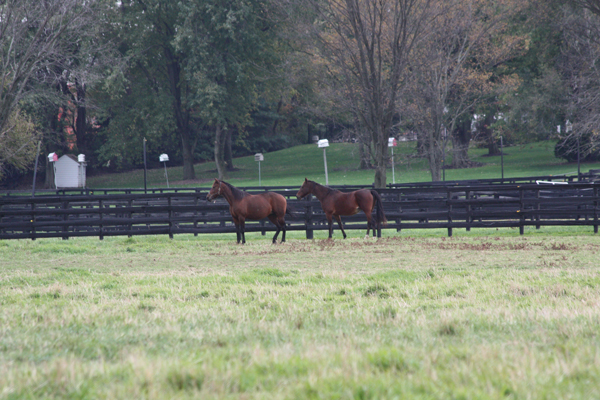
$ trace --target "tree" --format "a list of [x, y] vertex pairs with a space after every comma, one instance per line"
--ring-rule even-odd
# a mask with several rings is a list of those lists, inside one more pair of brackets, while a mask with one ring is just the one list
[[[498, 87], [506, 84], [507, 79], [492, 78], [492, 70], [505, 62], [521, 48], [522, 38], [506, 32], [506, 20], [518, 10], [514, 1], [491, 2], [484, 0], [434, 1], [431, 7], [436, 16], [428, 28], [428, 33], [419, 44], [411, 58], [415, 81], [409, 98], [404, 101], [414, 103], [412, 120], [419, 128], [433, 181], [440, 181], [444, 149], [446, 142], [445, 135], [451, 135], [454, 143], [454, 162], [457, 167], [469, 166], [467, 152], [471, 134], [471, 119], [476, 105], [487, 96], [491, 96]], [[495, 117], [493, 113], [487, 113], [487, 119]]]
[[39, 136], [35, 129], [30, 128], [31, 119], [24, 111], [27, 107], [27, 102], [33, 99], [46, 104], [55, 100], [55, 96], [48, 91], [60, 78], [63, 72], [73, 60], [71, 47], [84, 37], [92, 20], [93, 8], [97, 2], [92, 1], [83, 3], [77, 0], [8, 0], [0, 4], [0, 140], [4, 146], [0, 160], [0, 169], [7, 165], [13, 165], [20, 169], [25, 168], [33, 159], [29, 144], [36, 142]]
[[124, 166], [132, 162], [139, 162], [141, 151], [131, 149], [141, 149], [142, 138], [150, 136], [155, 140], [148, 141], [155, 151], [159, 146], [173, 148], [171, 143], [177, 143], [177, 153], [183, 164], [183, 179], [195, 179], [194, 165], [195, 127], [195, 111], [190, 101], [190, 88], [184, 72], [185, 56], [175, 47], [177, 28], [183, 18], [179, 2], [164, 0], [122, 0], [119, 7], [120, 15], [114, 22], [113, 40], [118, 41], [119, 50], [127, 63], [114, 65], [106, 81], [102, 95], [104, 108], [102, 135], [101, 159], [108, 161], [116, 159]]
[[386, 187], [387, 147], [399, 93], [403, 85], [409, 55], [417, 42], [422, 36], [425, 23], [430, 16], [429, 11], [430, 0], [333, 0], [327, 1], [309, 0], [308, 2], [318, 17], [318, 21], [311, 26], [319, 45], [319, 55], [330, 65], [329, 70], [331, 77], [340, 83], [340, 98], [347, 98], [346, 104], [368, 136], [375, 167], [374, 187]]
[[[562, 149], [563, 153], [575, 153], [574, 145], [579, 142], [580, 146], [581, 159], [593, 157], [598, 157], [598, 148], [600, 148], [600, 72], [598, 68], [598, 61], [600, 54], [600, 14], [599, 2], [592, 0], [583, 0], [574, 2], [584, 8], [571, 9], [567, 7], [562, 8], [564, 13], [560, 21], [563, 31], [562, 56], [560, 64], [560, 69], [568, 86], [568, 106], [565, 117], [573, 122], [573, 130], [562, 137], [562, 141], [557, 145], [572, 148]], [[577, 138], [581, 140], [573, 140]]]
[[185, 63], [186, 83], [193, 88], [193, 103], [201, 112], [202, 117], [214, 128], [214, 154], [219, 180], [226, 176], [226, 147], [230, 151], [231, 135], [234, 129], [241, 129], [250, 123], [250, 111], [254, 109], [258, 96], [258, 89], [262, 76], [268, 75], [269, 66], [278, 64], [278, 57], [276, 35], [276, 19], [268, 1], [262, 0], [243, 1], [239, 0], [194, 0], [183, 5], [182, 11], [186, 17], [178, 29], [176, 42], [178, 50], [186, 54], [188, 58]]

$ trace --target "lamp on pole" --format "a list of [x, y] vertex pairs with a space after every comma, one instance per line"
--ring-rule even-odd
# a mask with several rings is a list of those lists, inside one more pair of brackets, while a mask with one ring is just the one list
[[328, 186], [328, 174], [327, 165], [326, 152], [326, 148], [329, 147], [329, 143], [327, 139], [322, 139], [317, 142], [319, 148], [323, 148], [324, 166], [325, 170], [326, 186]]
[[393, 180], [393, 184], [395, 184], [395, 178], [394, 159], [394, 147], [398, 146], [397, 145], [397, 142], [395, 138], [394, 137], [390, 137], [388, 140], [388, 147], [391, 147], [391, 154], [392, 168]]
[[264, 157], [262, 153], [256, 153], [254, 157], [255, 161], [258, 162], [259, 181], [259, 186], [261, 186], [261, 171], [260, 162], [263, 161], [264, 161]]
[[169, 188], [169, 184], [167, 171], [166, 166], [166, 162], [169, 161], [169, 158], [167, 154], [164, 153], [159, 156], [159, 161], [162, 162], [163, 162], [166, 180], [167, 186], [167, 188]]

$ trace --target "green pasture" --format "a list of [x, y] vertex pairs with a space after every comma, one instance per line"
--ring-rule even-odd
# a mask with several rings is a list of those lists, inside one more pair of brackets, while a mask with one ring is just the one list
[[[265, 159], [261, 164], [261, 183], [265, 186], [299, 186], [305, 177], [325, 184], [323, 150], [314, 145], [302, 145], [280, 151], [264, 154]], [[577, 174], [577, 165], [554, 157], [554, 141], [542, 142], [505, 148], [504, 163], [504, 177], [513, 177], [570, 174]], [[330, 185], [371, 185], [374, 177], [374, 170], [359, 170], [359, 153], [357, 144], [345, 143], [332, 143], [326, 150]], [[430, 181], [431, 177], [426, 159], [415, 157], [415, 142], [400, 142], [394, 152], [396, 183]], [[501, 156], [487, 157], [487, 149], [472, 148], [470, 152], [471, 160], [484, 164], [480, 167], [456, 170], [446, 169], [446, 180], [501, 178]], [[144, 177], [143, 170], [136, 170], [125, 173], [88, 176], [87, 185], [91, 188], [139, 188], [144, 186]], [[216, 168], [214, 162], [195, 164], [196, 182], [182, 182], [182, 167], [167, 167], [170, 186], [180, 187], [197, 186], [209, 186], [212, 179], [216, 177]], [[235, 171], [229, 172], [226, 180], [237, 186], [258, 186], [258, 164], [253, 156], [234, 159]], [[147, 170], [147, 183], [149, 187], [167, 187], [163, 168]], [[600, 168], [600, 163], [582, 163], [581, 172]], [[392, 182], [391, 164], [387, 171], [388, 183]]]
[[354, 230], [350, 239], [321, 240], [325, 232], [316, 232], [317, 240], [303, 240], [303, 233], [292, 232], [286, 245], [270, 245], [270, 235], [249, 234], [247, 246], [234, 245], [234, 234], [202, 236], [178, 235], [171, 241], [167, 236], [91, 238], [0, 241], [0, 399], [510, 399], [600, 399], [600, 241], [588, 228], [546, 228], [519, 236], [517, 230], [456, 231], [454, 238], [445, 238], [445, 231], [384, 231], [383, 238], [363, 240]]

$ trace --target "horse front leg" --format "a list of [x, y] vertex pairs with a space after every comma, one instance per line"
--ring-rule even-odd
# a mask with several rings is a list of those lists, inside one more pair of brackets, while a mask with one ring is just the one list
[[246, 243], [245, 238], [245, 219], [240, 219], [240, 224], [239, 222], [240, 228], [240, 232], [242, 240], [242, 244], [244, 244]]
[[240, 226], [239, 220], [237, 218], [233, 218], [234, 226], [235, 224], [236, 232], [237, 244], [239, 244], [241, 239]]
[[341, 222], [341, 217], [340, 215], [336, 215], [334, 216], [338, 223], [340, 229], [343, 235], [343, 237], [345, 240], [347, 236], [343, 227], [342, 220]]
[[326, 217], [328, 221], [329, 231], [329, 239], [332, 239], [333, 227], [333, 223], [332, 214], [326, 214]]

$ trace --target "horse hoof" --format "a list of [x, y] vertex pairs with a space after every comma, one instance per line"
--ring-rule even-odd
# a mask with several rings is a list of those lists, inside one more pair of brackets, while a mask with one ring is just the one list
[[371, 237], [369, 235], [365, 235], [364, 239], [368, 239]]

